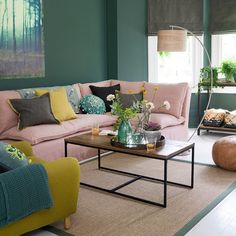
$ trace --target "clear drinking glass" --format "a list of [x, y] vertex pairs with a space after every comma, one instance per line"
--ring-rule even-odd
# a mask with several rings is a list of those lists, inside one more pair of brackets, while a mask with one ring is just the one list
[[99, 124], [98, 122], [94, 122], [93, 124], [92, 131], [92, 135], [99, 135], [100, 131]]
[[150, 152], [155, 151], [156, 149], [156, 144], [158, 140], [159, 140], [161, 135], [160, 131], [146, 131], [144, 132], [146, 143], [147, 151]]

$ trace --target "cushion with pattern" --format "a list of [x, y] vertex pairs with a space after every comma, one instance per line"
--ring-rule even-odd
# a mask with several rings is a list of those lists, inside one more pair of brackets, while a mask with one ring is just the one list
[[106, 107], [104, 101], [100, 98], [94, 95], [85, 95], [80, 101], [80, 103], [79, 103], [81, 111], [86, 114], [104, 114], [106, 111]]
[[8, 143], [0, 141], [0, 162], [1, 170], [11, 170], [20, 167], [28, 165], [30, 162], [30, 161], [22, 151]]

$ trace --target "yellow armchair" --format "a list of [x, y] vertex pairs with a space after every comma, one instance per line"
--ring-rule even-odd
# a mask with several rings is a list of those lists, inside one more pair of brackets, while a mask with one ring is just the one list
[[80, 174], [79, 162], [74, 158], [69, 157], [65, 158], [62, 158], [52, 162], [48, 162], [35, 158], [33, 154], [31, 146], [28, 142], [22, 141], [11, 143], [16, 147], [21, 150], [31, 159], [33, 163], [41, 163], [45, 168], [47, 172], [48, 176], [49, 184], [52, 196], [53, 202], [53, 207], [36, 212], [18, 221], [1, 228], [0, 229], [0, 236], [18, 236], [27, 232], [40, 228], [44, 226], [60, 220], [64, 219], [64, 225], [65, 229], [69, 229], [71, 224], [70, 219], [70, 215], [76, 212], [79, 188]]

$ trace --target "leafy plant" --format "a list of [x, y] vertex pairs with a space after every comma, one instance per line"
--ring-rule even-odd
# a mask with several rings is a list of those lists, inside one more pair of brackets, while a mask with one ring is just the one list
[[143, 130], [150, 131], [157, 131], [161, 129], [161, 128], [160, 124], [153, 122], [149, 122], [145, 124], [143, 128], [145, 129]]
[[169, 57], [170, 56], [170, 52], [162, 51], [161, 52], [160, 50], [159, 55], [161, 58]]
[[107, 98], [108, 101], [112, 101], [111, 110], [111, 112], [112, 114], [117, 116], [118, 117], [116, 122], [114, 125], [114, 130], [118, 129], [119, 126], [122, 121], [127, 121], [130, 119], [135, 117], [140, 110], [139, 102], [134, 102], [132, 106], [125, 108], [124, 109], [120, 101], [120, 97], [118, 93], [115, 95], [111, 95], [113, 94], [108, 95]]
[[226, 60], [222, 62], [222, 66], [221, 69], [222, 73], [224, 73], [226, 77], [226, 82], [231, 82], [233, 77], [236, 72], [236, 61], [234, 60]]
[[[205, 66], [207, 67], [203, 67], [200, 71], [200, 82], [206, 86], [210, 86], [211, 84], [211, 67], [209, 66]], [[212, 67], [213, 75], [213, 87], [217, 87], [219, 86], [218, 82], [219, 82], [218, 78], [219, 68], [217, 67]]]

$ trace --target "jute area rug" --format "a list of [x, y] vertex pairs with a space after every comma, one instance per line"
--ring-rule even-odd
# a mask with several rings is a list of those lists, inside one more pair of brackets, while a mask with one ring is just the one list
[[[194, 189], [190, 189], [168, 186], [168, 197], [167, 208], [159, 207], [116, 196], [106, 193], [83, 187], [80, 188], [78, 207], [78, 212], [72, 216], [73, 227], [67, 232], [80, 236], [85, 235], [134, 236], [166, 236], [173, 235], [180, 229], [198, 213], [210, 203], [236, 180], [236, 172], [225, 171], [217, 167], [195, 164], [195, 184]], [[163, 164], [160, 160], [147, 159], [139, 157], [115, 153], [102, 158], [102, 165], [107, 167], [114, 168], [144, 175], [149, 175], [153, 177], [163, 178]], [[81, 165], [81, 181], [92, 184], [95, 184], [104, 187], [111, 188], [130, 179], [130, 177], [118, 175], [112, 173], [97, 170], [97, 160]], [[163, 185], [139, 180], [120, 190], [122, 192], [131, 194], [151, 200], [155, 200], [162, 201], [163, 193]], [[190, 164], [185, 162], [175, 161], [169, 161], [168, 168], [168, 180], [188, 184], [190, 183]], [[57, 228], [64, 228], [61, 222], [54, 224]]]

